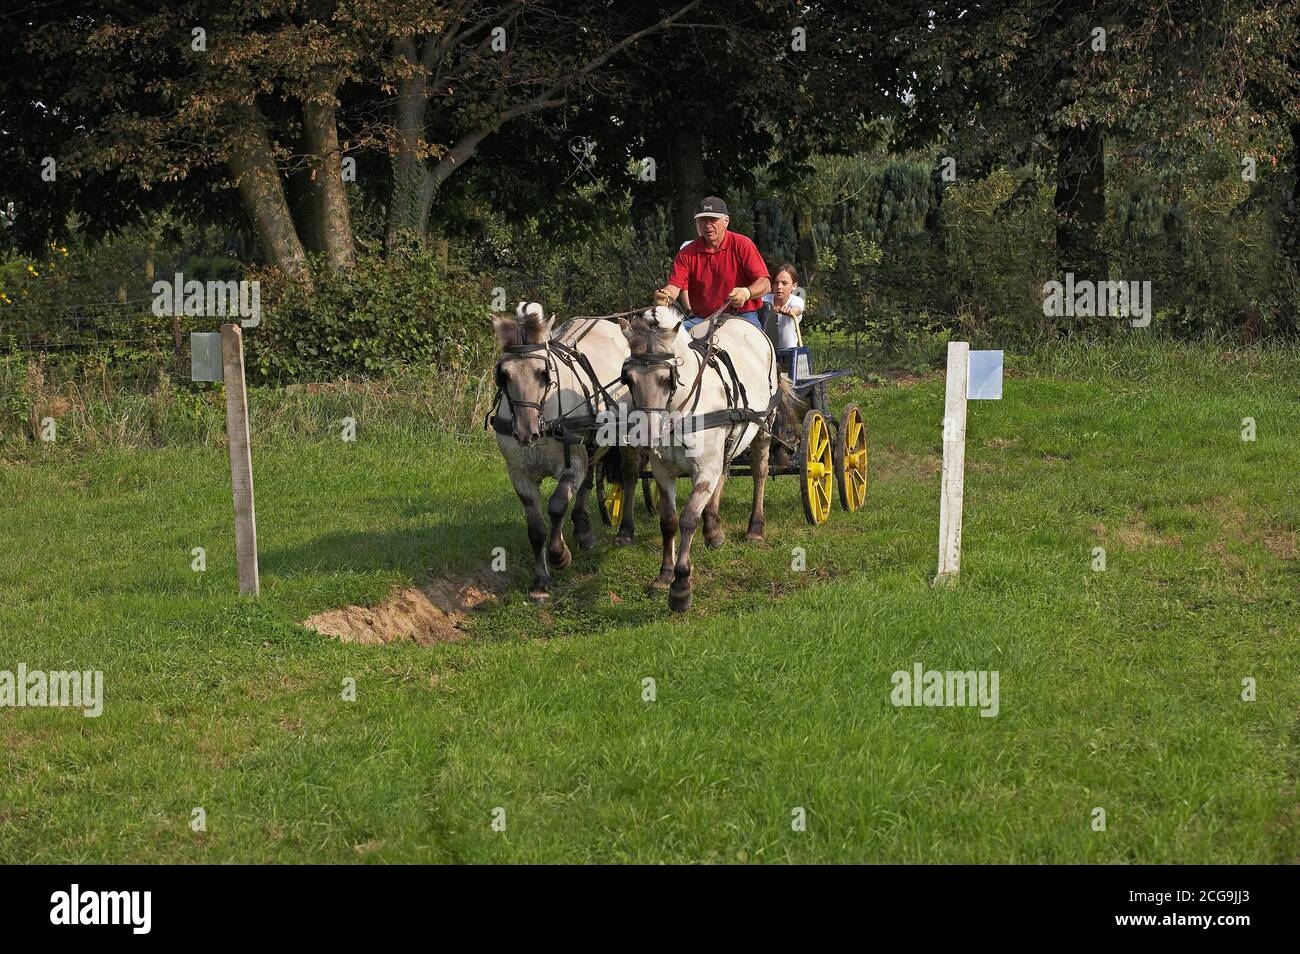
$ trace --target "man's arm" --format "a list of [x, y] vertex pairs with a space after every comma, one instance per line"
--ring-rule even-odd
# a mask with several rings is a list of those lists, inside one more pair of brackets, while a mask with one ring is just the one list
[[741, 308], [749, 300], [760, 297], [771, 290], [769, 271], [758, 250], [751, 240], [743, 239], [740, 261], [743, 274], [748, 282], [747, 286], [739, 286], [733, 289], [729, 296], [730, 302], [735, 308]]
[[667, 305], [677, 300], [683, 288], [687, 286], [690, 274], [690, 258], [688, 250], [692, 243], [685, 243], [678, 251], [674, 257], [667, 283], [655, 292], [655, 305]]

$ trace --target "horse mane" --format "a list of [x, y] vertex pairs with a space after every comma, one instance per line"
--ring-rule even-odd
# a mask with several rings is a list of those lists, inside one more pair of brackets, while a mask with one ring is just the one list
[[514, 317], [497, 314], [493, 316], [493, 324], [503, 346], [513, 346], [545, 343], [547, 335], [547, 325], [542, 306], [537, 302], [528, 303], [520, 302]]
[[669, 306], [657, 306], [638, 314], [630, 322], [627, 336], [631, 352], [635, 353], [671, 352], [673, 348], [678, 326], [684, 316], [677, 308]]

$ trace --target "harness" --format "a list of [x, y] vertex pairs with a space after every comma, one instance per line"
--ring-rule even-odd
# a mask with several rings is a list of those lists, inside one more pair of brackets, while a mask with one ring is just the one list
[[[538, 411], [541, 436], [557, 439], [563, 446], [566, 467], [570, 466], [571, 445], [588, 443], [598, 422], [597, 394], [603, 399], [605, 408], [617, 404], [609, 392], [608, 386], [600, 381], [586, 354], [576, 347], [598, 322], [599, 318], [570, 320], [546, 342], [504, 346], [505, 355], [495, 365], [496, 394], [491, 409], [485, 417], [484, 427], [506, 436], [511, 434], [516, 407], [534, 408]], [[520, 359], [544, 360], [547, 379], [541, 400], [537, 402], [519, 400], [511, 394], [503, 370], [505, 362]], [[583, 400], [566, 411], [562, 408], [558, 380], [558, 368], [561, 363], [569, 370], [583, 392]], [[542, 409], [552, 391], [556, 391], [556, 398], [561, 414], [549, 422], [542, 415]], [[570, 344], [560, 340], [574, 322], [581, 320], [591, 321]], [[504, 398], [511, 416], [505, 417], [495, 413]]]
[[[707, 333], [691, 342], [690, 347], [700, 362], [696, 379], [687, 398], [690, 405], [688, 415], [682, 419], [682, 426], [696, 431], [726, 426], [728, 430], [724, 443], [724, 466], [731, 463], [746, 425], [754, 424], [766, 430], [777, 406], [775, 401], [766, 413], [761, 413], [750, 407], [746, 390], [735, 368], [730, 354], [716, 345], [715, 333], [723, 308], [710, 317]], [[635, 410], [667, 412], [672, 408], [680, 380], [676, 353], [651, 351], [634, 353], [624, 362], [624, 376], [629, 365], [652, 367], [666, 364], [670, 366], [671, 379], [665, 407], [654, 408], [633, 404]], [[696, 413], [702, 392], [702, 383], [706, 369], [714, 371], [722, 384], [728, 407], [700, 414]]]

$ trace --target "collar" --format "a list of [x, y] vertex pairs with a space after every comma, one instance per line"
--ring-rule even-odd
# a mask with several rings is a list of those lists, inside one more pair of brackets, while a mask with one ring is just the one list
[[732, 234], [730, 230], [725, 234], [721, 244], [717, 249], [711, 248], [703, 237], [697, 237], [697, 240], [700, 244], [701, 251], [705, 254], [716, 254], [728, 249], [732, 238]]

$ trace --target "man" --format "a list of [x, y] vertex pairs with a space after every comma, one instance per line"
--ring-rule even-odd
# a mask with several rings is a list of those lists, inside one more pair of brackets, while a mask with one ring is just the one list
[[712, 195], [701, 200], [694, 218], [699, 238], [684, 245], [676, 255], [667, 284], [655, 292], [655, 304], [671, 304], [686, 290], [691, 313], [684, 324], [687, 330], [704, 321], [725, 304], [731, 312], [762, 329], [757, 313], [763, 295], [771, 290], [768, 269], [754, 243], [747, 237], [728, 230], [729, 216], [725, 201]]

